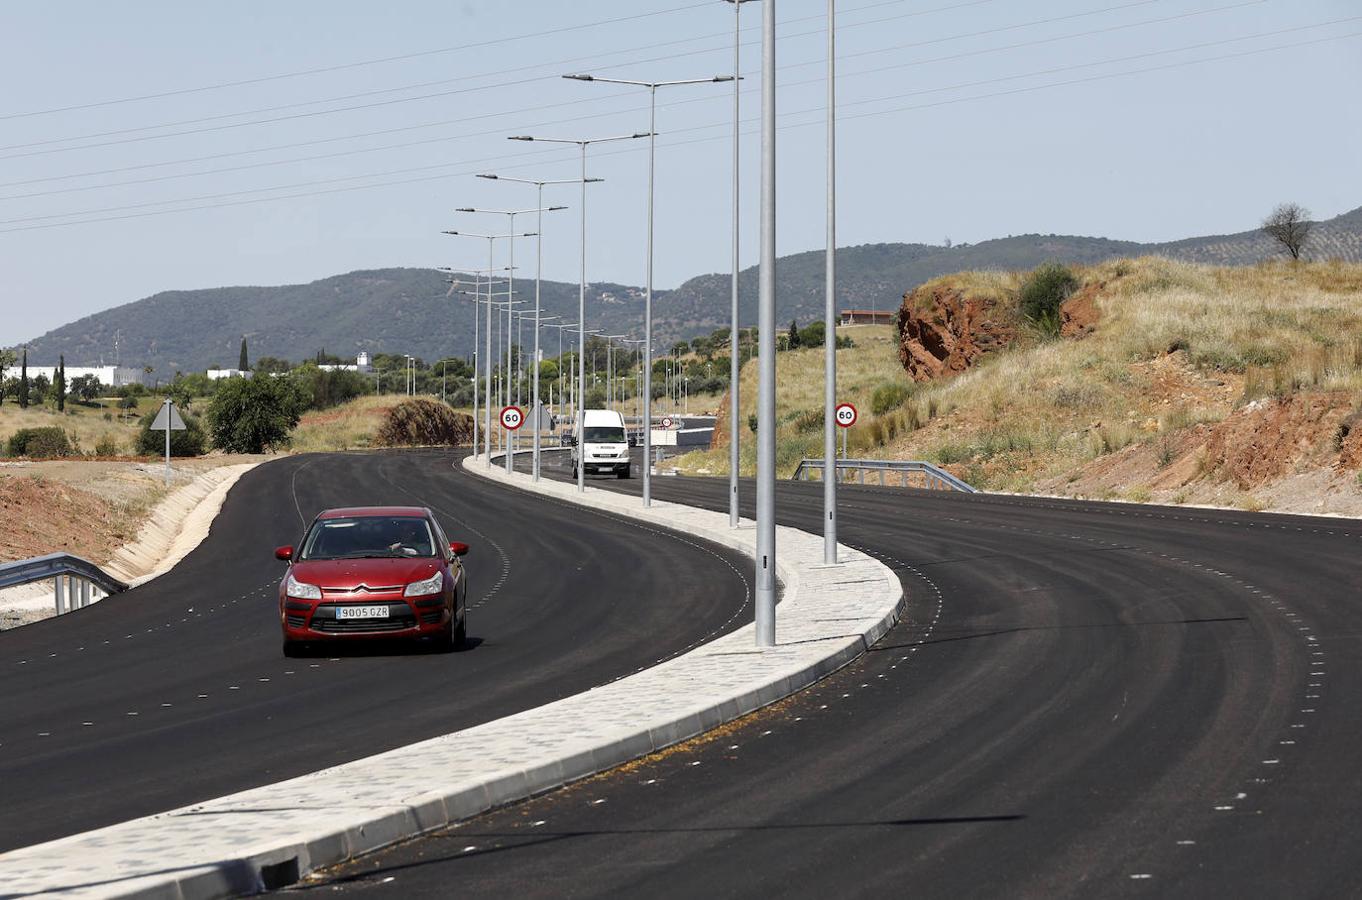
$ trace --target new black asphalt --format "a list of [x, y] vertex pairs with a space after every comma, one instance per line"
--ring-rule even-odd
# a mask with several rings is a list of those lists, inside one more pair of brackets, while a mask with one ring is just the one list
[[[463, 474], [451, 452], [293, 456], [255, 468], [233, 488], [207, 539], [169, 574], [67, 616], [0, 633], [0, 850], [11, 849], [292, 777], [521, 711], [627, 675], [749, 619], [747, 566], [738, 555], [595, 512], [546, 502]], [[471, 544], [468, 648], [449, 655], [394, 645], [369, 645], [308, 660], [282, 657], [275, 592], [284, 566], [272, 557], [275, 546], [298, 541], [305, 523], [324, 507], [413, 503], [430, 506], [451, 538]]]
[[[840, 517], [842, 541], [878, 556], [901, 576], [909, 600], [904, 620], [860, 660], [800, 695], [679, 748], [340, 867], [306, 890], [398, 897], [487, 896], [586, 896], [1333, 897], [1362, 895], [1362, 855], [1358, 854], [1362, 669], [1359, 664], [1362, 525], [1358, 521], [844, 486]], [[817, 532], [821, 527], [821, 485], [781, 482], [777, 492], [779, 521]], [[727, 481], [658, 477], [655, 496], [725, 510]], [[595, 486], [638, 492], [635, 480], [592, 479]], [[743, 482], [744, 514], [751, 515], [752, 484]], [[551, 457], [546, 472], [563, 477], [562, 457]]]

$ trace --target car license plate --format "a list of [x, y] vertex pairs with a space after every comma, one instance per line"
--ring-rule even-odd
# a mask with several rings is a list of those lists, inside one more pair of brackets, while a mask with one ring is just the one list
[[385, 605], [369, 605], [365, 606], [337, 606], [336, 615], [337, 620], [358, 619], [380, 619], [389, 617], [389, 607]]

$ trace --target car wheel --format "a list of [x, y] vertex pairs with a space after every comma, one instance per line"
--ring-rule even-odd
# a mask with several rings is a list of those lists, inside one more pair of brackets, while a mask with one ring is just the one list
[[631, 478], [631, 467], [627, 467], [617, 472], [617, 479], [627, 479]]
[[283, 655], [288, 658], [297, 658], [305, 656], [306, 645], [298, 641], [284, 640], [282, 647]]
[[454, 634], [454, 642], [457, 647], [461, 647], [465, 645], [467, 638], [467, 625], [466, 620], [467, 614], [465, 609], [464, 616], [459, 621]]
[[452, 651], [456, 645], [456, 638], [454, 622], [451, 620], [446, 626], [433, 640], [433, 647], [436, 652], [441, 653], [447, 653]]

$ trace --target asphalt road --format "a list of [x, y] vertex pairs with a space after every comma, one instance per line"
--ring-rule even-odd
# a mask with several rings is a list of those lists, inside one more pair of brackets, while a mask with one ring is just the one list
[[[848, 486], [840, 515], [843, 542], [874, 554], [901, 574], [909, 600], [905, 619], [859, 661], [797, 696], [684, 746], [333, 870], [315, 890], [383, 897], [438, 897], [450, 892], [494, 896], [592, 896], [1335, 897], [1362, 895], [1362, 855], [1358, 854], [1362, 672], [1359, 663], [1362, 522]], [[820, 485], [780, 483], [777, 512], [782, 523], [820, 529]], [[655, 496], [725, 509], [726, 480], [655, 478]], [[600, 480], [600, 487], [638, 491], [638, 481]], [[741, 488], [749, 516], [753, 487]]]
[[[250, 471], [233, 489], [208, 538], [175, 569], [150, 583], [67, 616], [0, 633], [0, 852], [302, 774], [521, 711], [632, 673], [733, 627], [748, 618], [748, 567], [737, 554], [680, 540], [603, 514], [552, 504], [462, 473], [450, 452], [292, 456]], [[274, 546], [298, 541], [306, 521], [325, 507], [391, 503], [429, 505], [451, 538], [470, 543], [469, 647], [449, 655], [389, 644], [334, 652], [334, 658], [285, 659], [281, 654], [275, 590], [284, 566], [273, 558]]]

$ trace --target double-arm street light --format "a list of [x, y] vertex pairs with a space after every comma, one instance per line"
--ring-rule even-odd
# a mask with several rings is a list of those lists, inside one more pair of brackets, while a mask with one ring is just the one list
[[[640, 138], [650, 135], [639, 133], [600, 138], [584, 139], [543, 138], [528, 135], [510, 136], [512, 140], [568, 144], [576, 145], [580, 148], [581, 168], [581, 269], [579, 291], [579, 340], [583, 350], [585, 346], [585, 335], [581, 328], [585, 321], [586, 251], [586, 188], [588, 181], [586, 170], [586, 156], [588, 146], [592, 144]], [[585, 492], [585, 466], [578, 466], [577, 492]], [[579, 356], [579, 381], [584, 373], [580, 353]], [[580, 427], [580, 416], [574, 420]]]
[[[494, 244], [497, 239], [512, 239], [517, 236], [525, 237], [537, 236], [537, 233], [507, 234], [497, 235], [454, 230], [446, 230], [441, 233], [457, 236], [480, 238], [488, 240], [489, 256], [489, 269], [494, 268]], [[485, 362], [489, 399], [491, 395], [491, 335], [492, 331], [491, 288], [489, 277], [489, 291], [484, 343], [486, 358]], [[489, 401], [485, 411], [484, 448], [486, 455], [486, 466], [490, 469], [491, 461], [490, 437], [491, 433], [491, 405]], [[513, 291], [514, 272], [511, 266], [512, 271], [508, 280], [511, 291]]]
[[[537, 242], [537, 263], [535, 295], [535, 319], [536, 323], [534, 353], [535, 368], [532, 377], [532, 406], [537, 417], [540, 400], [540, 391], [538, 365], [539, 349], [539, 333], [538, 324], [541, 320], [540, 290], [542, 275], [542, 235], [543, 189], [545, 185], [554, 185], [576, 183], [581, 179], [536, 180], [485, 173], [477, 176], [485, 179], [533, 185], [538, 189], [537, 205], [540, 209], [538, 227], [541, 236]], [[539, 481], [541, 474], [541, 440], [537, 422], [532, 434], [533, 445], [532, 480]], [[599, 178], [584, 179], [586, 183], [603, 181]]]
[[[736, 75], [724, 75], [705, 78], [654, 82], [595, 76], [588, 74], [571, 74], [563, 77], [574, 80], [625, 85], [647, 88], [650, 96], [649, 143], [647, 234], [647, 256], [644, 328], [645, 356], [651, 359], [654, 220], [655, 149], [656, 137], [655, 114], [657, 88], [664, 87], [731, 81], [735, 80]], [[651, 467], [647, 463], [651, 446], [651, 369], [645, 366], [644, 377], [644, 452], [645, 464], [642, 470], [642, 502], [645, 507], [651, 505]]]
[[[466, 207], [456, 209], [457, 212], [491, 214], [508, 216], [508, 231], [512, 236], [509, 246], [509, 265], [514, 269], [514, 240], [515, 216], [524, 214], [537, 213], [542, 224], [542, 213], [546, 211], [557, 211], [568, 208], [563, 206], [544, 207], [540, 206], [535, 208], [509, 210]], [[514, 432], [507, 437], [507, 472], [512, 471], [513, 465], [511, 458], [514, 452], [514, 442], [515, 436]], [[511, 352], [512, 335], [508, 327], [507, 341], [508, 363], [508, 375]], [[510, 400], [510, 385], [508, 381], [506, 394], [509, 406]], [[512, 299], [514, 298], [514, 275], [511, 279]], [[533, 235], [540, 238], [541, 232], [537, 230]]]
[[[479, 365], [481, 354], [478, 348], [480, 333], [480, 322], [477, 304], [481, 298], [481, 276], [485, 274], [488, 280], [488, 290], [490, 296], [492, 275], [497, 270], [490, 268], [485, 269], [474, 267], [459, 269], [441, 266], [439, 270], [451, 273], [450, 292], [475, 298], [473, 312], [475, 331], [473, 346], [473, 425], [472, 448], [475, 456], [478, 451], [480, 433], [479, 418]], [[457, 286], [469, 284], [456, 278], [457, 274], [473, 274], [475, 279], [472, 283], [474, 292], [456, 291]], [[508, 268], [500, 271], [510, 271]]]

